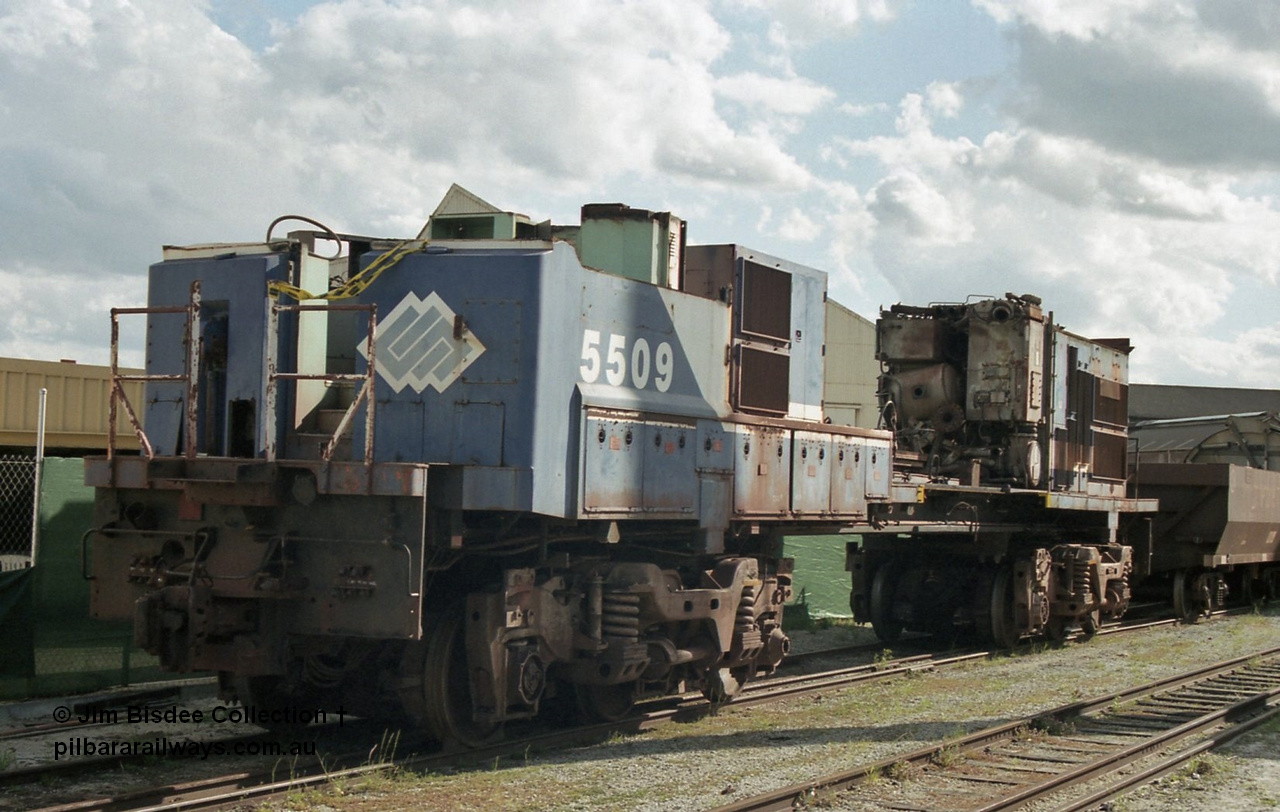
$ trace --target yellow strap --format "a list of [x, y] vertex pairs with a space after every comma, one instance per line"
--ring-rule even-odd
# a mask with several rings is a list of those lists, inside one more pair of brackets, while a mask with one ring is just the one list
[[415, 240], [406, 240], [379, 256], [364, 270], [340, 286], [324, 293], [317, 295], [285, 282], [273, 281], [268, 284], [268, 291], [273, 294], [282, 294], [299, 301], [308, 300], [326, 300], [333, 301], [352, 298], [360, 294], [368, 287], [385, 271], [396, 264], [405, 256], [419, 249], [422, 244]]

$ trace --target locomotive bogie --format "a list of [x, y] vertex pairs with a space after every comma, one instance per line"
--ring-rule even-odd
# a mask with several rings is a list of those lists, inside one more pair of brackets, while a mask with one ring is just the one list
[[1130, 547], [1118, 545], [1059, 544], [1051, 548], [1022, 548], [1008, 555], [978, 556], [964, 537], [942, 537], [931, 542], [917, 543], [904, 554], [902, 542], [890, 543], [883, 539], [848, 551], [847, 566], [853, 574], [851, 605], [855, 620], [871, 623], [879, 637], [892, 641], [905, 630], [949, 637], [967, 631], [977, 638], [1010, 647], [1023, 637], [1044, 635], [1059, 640], [1069, 626], [1079, 625], [1090, 635], [1105, 618], [1120, 618], [1129, 606], [1131, 569]]

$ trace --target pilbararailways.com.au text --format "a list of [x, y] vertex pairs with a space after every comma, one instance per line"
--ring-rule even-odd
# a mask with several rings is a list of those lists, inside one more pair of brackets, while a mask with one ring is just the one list
[[312, 741], [298, 741], [287, 743], [266, 741], [260, 742], [199, 742], [187, 740], [172, 740], [163, 735], [149, 740], [97, 740], [90, 737], [74, 737], [53, 743], [54, 760], [94, 757], [129, 757], [152, 756], [168, 758], [195, 758], [206, 760], [211, 757], [236, 756], [316, 756], [316, 743]]

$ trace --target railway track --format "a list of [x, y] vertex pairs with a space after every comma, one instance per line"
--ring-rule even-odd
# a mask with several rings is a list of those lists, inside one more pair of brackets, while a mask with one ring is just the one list
[[[347, 752], [325, 754], [323, 760], [295, 759], [288, 763], [283, 780], [279, 760], [268, 769], [254, 769], [142, 789], [117, 796], [46, 807], [47, 812], [148, 808], [183, 810], [213, 808], [236, 801], [257, 800], [319, 786], [332, 781], [353, 779], [392, 768], [425, 771], [465, 762], [492, 764], [503, 758], [608, 739], [611, 735], [640, 733], [674, 721], [688, 721], [716, 710], [699, 695], [687, 695], [646, 704], [644, 712], [621, 722], [590, 725], [527, 735], [463, 753], [435, 752], [403, 758], [392, 757], [394, 752], [413, 753], [434, 749], [431, 744], [408, 733], [392, 742], [378, 740], [383, 727], [367, 725], [364, 736], [347, 737], [358, 742]], [[767, 704], [879, 680], [990, 658], [996, 650], [972, 649], [967, 651], [913, 654], [818, 672], [777, 677], [750, 683], [731, 705], [736, 708]], [[145, 758], [115, 757], [48, 764], [0, 773], [0, 785], [70, 780], [87, 773], [120, 769]], [[808, 660], [886, 653], [883, 644], [877, 643], [814, 651], [790, 659], [789, 664], [798, 665]], [[1176, 623], [1172, 619], [1115, 624], [1101, 629], [1098, 634], [1129, 633]], [[254, 734], [221, 740], [251, 744], [271, 741], [270, 735]], [[899, 648], [919, 647], [929, 642], [925, 638], [900, 642]], [[322, 731], [314, 727], [308, 731], [313, 739]], [[371, 749], [380, 755], [371, 760]], [[382, 756], [390, 747], [392, 755]]]
[[[1169, 773], [1204, 752], [1225, 743], [1280, 715], [1280, 647], [1229, 660], [1173, 677], [1068, 705], [875, 763], [737, 801], [715, 812], [756, 812], [793, 809], [822, 797], [825, 805], [883, 804], [886, 808], [964, 810], [982, 812], [1020, 808], [1036, 802], [1063, 812], [1088, 808]], [[879, 778], [894, 777], [892, 789]]]

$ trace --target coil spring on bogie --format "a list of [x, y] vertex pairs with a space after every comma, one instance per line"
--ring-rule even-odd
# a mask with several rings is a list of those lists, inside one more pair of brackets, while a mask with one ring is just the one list
[[1089, 566], [1086, 563], [1077, 561], [1072, 573], [1072, 582], [1071, 587], [1073, 596], [1075, 596], [1079, 599], [1087, 602], [1091, 600], [1092, 596], [1092, 590]]
[[628, 639], [634, 641], [639, 639], [640, 633], [640, 595], [631, 593], [607, 593], [603, 596], [602, 613], [602, 632], [604, 636]]
[[754, 630], [756, 625], [755, 614], [756, 586], [748, 584], [743, 587], [741, 598], [735, 619], [735, 632], [741, 634], [748, 633]]

